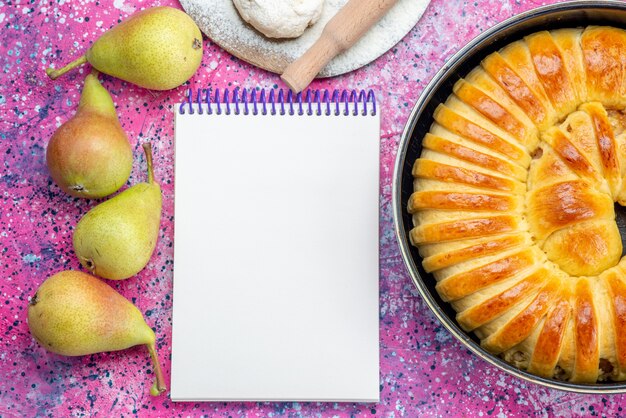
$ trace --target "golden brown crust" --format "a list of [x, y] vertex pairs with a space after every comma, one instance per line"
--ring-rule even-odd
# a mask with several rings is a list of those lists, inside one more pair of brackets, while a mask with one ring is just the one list
[[523, 235], [506, 235], [504, 236], [484, 241], [455, 250], [443, 252], [424, 258], [422, 263], [425, 270], [431, 272], [460, 263], [465, 261], [499, 253], [503, 251], [520, 245], [525, 242]]
[[626, 53], [626, 35], [623, 30], [607, 27], [587, 27], [581, 35], [581, 47], [583, 54], [583, 61], [586, 73], [587, 101], [601, 101], [604, 105], [611, 106], [623, 104], [621, 97], [624, 68], [622, 61]]
[[598, 151], [600, 155], [600, 160], [602, 164], [604, 178], [607, 179], [611, 187], [612, 192], [616, 194], [621, 186], [621, 173], [617, 153], [617, 145], [614, 137], [613, 130], [609, 121], [607, 113], [603, 106], [596, 102], [591, 103], [585, 103], [580, 106], [581, 110], [585, 111], [591, 118], [596, 138]]
[[599, 178], [598, 173], [594, 170], [593, 166], [590, 162], [567, 137], [565, 133], [558, 127], [551, 127], [541, 138], [546, 141], [559, 156], [566, 165], [577, 174], [582, 177], [597, 180]]
[[528, 137], [532, 134], [528, 132], [525, 125], [521, 122], [507, 109], [487, 94], [464, 80], [460, 80], [454, 87], [454, 92], [462, 101], [471, 106], [480, 113], [496, 125], [513, 136], [522, 144], [528, 146], [529, 144]]
[[558, 361], [565, 332], [565, 328], [569, 321], [571, 314], [571, 305], [567, 299], [561, 298], [555, 302], [553, 307], [548, 313], [537, 340], [529, 366], [528, 371], [544, 377], [552, 377], [554, 372], [555, 367]]
[[465, 329], [476, 333], [485, 349], [530, 372], [545, 377], [580, 382], [626, 380], [626, 257], [620, 261], [622, 250], [621, 237], [615, 221], [614, 202], [626, 203], [626, 30], [605, 27], [536, 32], [493, 53], [453, 87], [453, 94], [436, 109], [431, 132], [424, 137], [422, 157], [413, 165], [414, 191], [407, 205], [416, 226], [410, 232], [411, 242], [419, 247], [425, 269], [433, 274], [439, 295], [457, 310], [457, 322]]
[[500, 316], [504, 312], [531, 294], [540, 285], [544, 282], [548, 273], [545, 268], [541, 268], [534, 272], [504, 291], [486, 300], [480, 304], [474, 306], [459, 313], [456, 318], [459, 323], [466, 331], [470, 331]]
[[518, 217], [507, 215], [467, 219], [447, 222], [443, 222], [439, 224], [418, 226], [414, 228], [410, 231], [410, 238], [414, 244], [434, 243], [457, 240], [468, 238], [502, 234], [515, 231], [519, 225]]
[[619, 367], [623, 372], [626, 371], [626, 283], [616, 274], [611, 274], [607, 276], [610, 299], [612, 303], [610, 307], [613, 319], [613, 324], [615, 331], [615, 343], [616, 357]]
[[525, 126], [527, 133], [525, 140], [519, 142], [529, 150], [533, 150], [536, 146], [538, 142], [539, 129], [523, 109], [519, 107], [506, 91], [496, 82], [492, 76], [479, 66], [473, 70], [463, 79], [456, 83], [456, 87], [466, 82], [490, 97], [512, 115], [521, 123]]
[[574, 110], [577, 104], [575, 94], [572, 88], [572, 83], [570, 79], [560, 50], [553, 40], [549, 32], [544, 31], [527, 36], [525, 39], [531, 54], [536, 73], [544, 88], [548, 98], [561, 115], [567, 114]]
[[513, 180], [499, 177], [477, 171], [461, 168], [439, 163], [434, 161], [420, 159], [415, 162], [413, 169], [413, 176], [452, 183], [460, 183], [490, 190], [519, 193], [524, 189], [523, 184]]
[[579, 279], [574, 292], [575, 300], [573, 314], [575, 325], [576, 354], [573, 374], [570, 380], [574, 382], [596, 381], [598, 376], [599, 355], [597, 315], [594, 308], [592, 291], [588, 279], [582, 278]]
[[537, 125], [542, 125], [547, 119], [547, 112], [541, 101], [536, 96], [517, 73], [512, 69], [508, 65], [497, 52], [490, 55], [483, 61], [481, 65], [510, 96], [515, 102], [531, 119]]
[[570, 141], [589, 161], [597, 172], [599, 177], [602, 175], [602, 171], [595, 134], [590, 116], [586, 112], [580, 111], [575, 111], [569, 115], [563, 123], [558, 128], [567, 133], [567, 136]]
[[442, 126], [454, 133], [480, 145], [488, 148], [511, 159], [511, 161], [516, 162], [523, 160], [526, 156], [524, 150], [508, 142], [504, 139], [460, 115], [445, 105], [441, 104], [436, 109], [434, 115], [435, 120]]
[[579, 223], [552, 233], [545, 241], [542, 246], [549, 259], [559, 265], [563, 271], [573, 276], [595, 276], [618, 263], [622, 253], [622, 246], [620, 234], [614, 219], [608, 219], [603, 221], [595, 220]]
[[540, 100], [547, 113], [547, 118], [546, 122], [555, 123], [558, 118], [554, 108], [546, 93], [546, 91], [538, 76], [529, 50], [525, 41], [517, 41], [509, 44], [500, 51], [501, 56], [507, 63], [519, 76], [530, 89], [536, 98]]
[[528, 337], [534, 328], [545, 315], [556, 297], [561, 285], [559, 279], [551, 279], [530, 303], [530, 304], [499, 330], [482, 341], [481, 345], [490, 351], [496, 353], [500, 353], [516, 345]]
[[439, 191], [426, 191], [424, 192], [416, 192], [411, 195], [408, 202], [408, 208], [409, 213], [414, 213], [420, 210], [429, 209], [454, 210], [487, 211], [487, 212], [498, 211], [513, 211], [518, 207], [520, 199], [512, 196], [474, 193], [466, 193]]
[[567, 165], [553, 149], [546, 143], [542, 143], [540, 147], [540, 155], [532, 164], [528, 174], [527, 189], [528, 191], [548, 186], [565, 181], [572, 181], [580, 179]]
[[[543, 241], [549, 234], [566, 226], [572, 225], [587, 220], [605, 218], [613, 216], [613, 202], [605, 195], [597, 192], [590, 187], [589, 183], [581, 180], [557, 183], [532, 191], [528, 200], [528, 212], [533, 215], [529, 218], [529, 223], [537, 238]], [[610, 202], [607, 206], [607, 198]]]
[[526, 249], [465, 272], [451, 276], [437, 283], [436, 288], [443, 299], [447, 301], [451, 301], [459, 299], [475, 292], [487, 286], [503, 280], [533, 266], [537, 260], [534, 252], [530, 249]]
[[520, 180], [526, 181], [527, 170], [519, 166], [497, 157], [483, 153], [474, 149], [458, 144], [446, 139], [428, 133], [424, 138], [422, 144], [424, 148], [430, 149], [476, 165], [486, 169], [498, 172], [506, 176], [510, 176]]
[[582, 29], [576, 28], [565, 28], [551, 31], [551, 35], [555, 43], [559, 48], [562, 57], [571, 81], [571, 85], [576, 93], [577, 99], [577, 103], [582, 103], [586, 101], [586, 76], [583, 64], [582, 51], [580, 45], [580, 38], [582, 33]]

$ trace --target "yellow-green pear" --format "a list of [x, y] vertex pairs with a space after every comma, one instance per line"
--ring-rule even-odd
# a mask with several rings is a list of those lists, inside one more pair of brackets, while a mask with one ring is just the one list
[[116, 192], [128, 179], [132, 168], [133, 156], [129, 141], [118, 119], [114, 105], [110, 95], [100, 83], [95, 72], [86, 77], [81, 97], [76, 114], [57, 129], [49, 141], [46, 152], [46, 161], [51, 176], [61, 189], [72, 196], [90, 198], [100, 198]]
[[86, 273], [71, 270], [60, 272], [50, 277], [43, 282], [29, 303], [28, 312], [28, 323], [31, 334], [45, 349], [51, 352], [67, 356], [79, 356], [97, 353], [121, 350], [138, 345], [146, 345], [153, 364], [156, 380], [150, 391], [154, 395], [165, 392], [166, 388], [155, 346], [155, 333], [146, 323], [141, 313], [133, 304], [102, 281]]
[[76, 67], [88, 62], [95, 68], [102, 72], [149, 89], [166, 90], [179, 86], [190, 78], [197, 70], [201, 62], [203, 49], [201, 32], [193, 20], [183, 11], [168, 6], [160, 6], [146, 9], [135, 14], [127, 20], [112, 28], [97, 39], [84, 55], [59, 70], [49, 68], [45, 71], [53, 79]]
[[112, 280], [126, 279], [136, 274], [146, 266], [155, 248], [159, 232], [162, 202], [160, 186], [154, 181], [151, 146], [146, 142], [143, 146], [145, 152], [148, 170], [148, 182], [137, 184], [123, 191], [114, 197], [96, 206], [86, 213], [76, 226], [73, 237], [74, 249], [82, 265], [95, 275]]

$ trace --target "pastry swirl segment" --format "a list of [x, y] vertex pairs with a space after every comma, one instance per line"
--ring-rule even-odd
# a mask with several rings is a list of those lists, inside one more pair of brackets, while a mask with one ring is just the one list
[[571, 79], [566, 67], [561, 51], [552, 37], [549, 32], [544, 31], [525, 37], [525, 43], [529, 51], [533, 65], [540, 83], [543, 87], [547, 97], [558, 114], [568, 114], [572, 112], [576, 109], [578, 103]]
[[407, 204], [415, 226], [410, 232], [411, 243], [419, 248], [424, 268], [435, 275], [437, 292], [457, 310], [457, 321], [465, 330], [475, 332], [484, 348], [520, 368], [541, 376], [576, 382], [626, 380], [626, 272], [620, 260], [622, 252], [621, 238], [615, 220], [614, 202], [626, 202], [626, 58], [626, 32], [609, 26], [537, 32], [509, 45], [485, 58], [482, 64], [456, 83], [450, 97], [435, 110], [433, 126], [422, 142], [423, 152], [413, 167], [414, 191]]

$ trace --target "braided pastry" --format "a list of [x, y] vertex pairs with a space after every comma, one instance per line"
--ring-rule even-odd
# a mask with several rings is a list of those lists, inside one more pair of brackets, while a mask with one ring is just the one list
[[457, 321], [464, 330], [475, 332], [485, 350], [502, 356], [507, 362], [540, 376], [573, 382], [626, 381], [626, 259], [622, 259], [622, 243], [615, 219], [615, 203], [626, 205], [626, 31], [608, 26], [537, 32], [486, 57], [477, 68], [455, 84], [452, 95], [434, 111], [434, 123], [423, 139], [423, 154], [413, 165], [414, 191], [407, 204], [415, 226], [410, 232], [411, 243], [419, 248], [425, 270], [434, 274], [438, 294], [457, 311]]

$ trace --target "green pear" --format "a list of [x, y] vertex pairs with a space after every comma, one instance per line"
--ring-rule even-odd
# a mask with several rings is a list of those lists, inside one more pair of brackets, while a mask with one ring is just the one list
[[148, 168], [148, 182], [136, 184], [110, 199], [92, 208], [77, 224], [73, 237], [74, 249], [82, 265], [93, 274], [108, 279], [119, 280], [131, 277], [143, 269], [148, 262], [155, 248], [159, 232], [162, 201], [160, 186], [154, 181], [151, 146], [147, 143], [143, 144]]
[[202, 57], [202, 35], [198, 27], [192, 19], [182, 11], [171, 7], [161, 6], [146, 9], [135, 14], [127, 20], [112, 28], [97, 39], [84, 55], [59, 70], [48, 68], [46, 71], [50, 78], [55, 79], [69, 70], [88, 62], [95, 68], [102, 72], [149, 89], [166, 90], [179, 86], [190, 78], [199, 67]]
[[71, 270], [60, 272], [50, 277], [43, 282], [29, 303], [28, 312], [28, 323], [31, 334], [45, 349], [51, 352], [67, 356], [79, 356], [97, 353], [121, 350], [138, 345], [146, 345], [153, 364], [156, 380], [151, 390], [152, 395], [156, 395], [166, 390], [165, 384], [155, 347], [155, 333], [146, 323], [140, 311], [130, 302], [102, 281], [86, 273]]
[[72, 196], [90, 198], [100, 198], [116, 192], [128, 179], [132, 168], [133, 156], [129, 141], [118, 119], [111, 96], [98, 80], [97, 74], [89, 74], [86, 79], [76, 114], [57, 129], [51, 138], [47, 147], [46, 161], [51, 176], [61, 189]]

